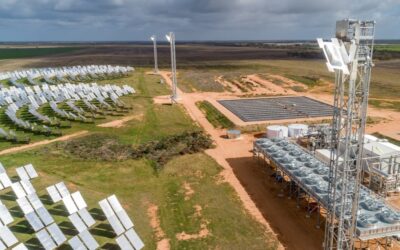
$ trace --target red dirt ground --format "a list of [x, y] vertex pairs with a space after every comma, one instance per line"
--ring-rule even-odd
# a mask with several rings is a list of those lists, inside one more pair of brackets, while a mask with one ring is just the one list
[[[244, 123], [215, 100], [222, 99], [228, 99], [239, 98], [240, 94], [236, 91], [220, 93], [209, 92], [205, 93], [184, 93], [178, 90], [180, 98], [179, 103], [183, 105], [193, 120], [199, 123], [211, 136], [216, 143], [216, 148], [205, 151], [212, 157], [225, 169], [221, 172], [224, 180], [232, 185], [243, 203], [246, 210], [265, 227], [266, 232], [274, 232], [282, 244], [279, 248], [296, 249], [322, 249], [324, 229], [322, 224], [320, 229], [316, 228], [316, 220], [317, 214], [312, 214], [310, 218], [306, 218], [305, 201], [298, 208], [294, 199], [289, 199], [283, 185], [277, 182], [270, 176], [272, 173], [269, 167], [261, 166], [252, 156], [252, 144], [255, 136], [245, 133], [240, 140], [230, 140], [224, 139], [225, 131], [213, 127], [197, 107], [195, 102], [206, 100], [214, 105], [237, 125], [248, 125], [252, 123]], [[379, 131], [384, 134], [396, 138], [400, 137], [395, 131], [399, 131], [400, 123], [400, 117], [397, 112], [370, 108], [369, 115], [376, 117], [386, 117], [388, 122], [375, 124], [367, 128], [367, 132]], [[262, 79], [255, 75], [250, 75], [246, 77], [252, 81], [261, 83], [265, 88], [255, 88], [254, 94], [288, 95], [288, 91], [266, 80]], [[332, 104], [333, 100], [329, 94], [318, 93], [296, 92], [291, 89], [290, 94], [307, 96], [328, 103]], [[160, 72], [166, 83], [172, 85], [168, 72]], [[155, 98], [155, 103], [170, 102], [167, 96]], [[288, 81], [288, 85], [294, 84]]]

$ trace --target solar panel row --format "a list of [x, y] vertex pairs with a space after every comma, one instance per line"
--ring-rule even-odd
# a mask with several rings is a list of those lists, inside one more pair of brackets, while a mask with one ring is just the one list
[[6, 206], [0, 201], [0, 227], [3, 226], [5, 226], [13, 222], [14, 220], [11, 214], [8, 210]]
[[32, 184], [31, 184], [29, 180], [21, 180], [20, 182], [16, 182], [11, 184], [11, 187], [17, 198], [21, 198], [26, 196], [32, 194], [36, 193], [36, 191]]
[[55, 203], [62, 200], [65, 196], [66, 197], [70, 195], [70, 193], [66, 186], [64, 182], [60, 182], [47, 188], [46, 189], [53, 202]]
[[28, 164], [28, 165], [16, 168], [16, 171], [21, 180], [30, 180], [38, 177], [38, 175], [32, 164]]
[[79, 235], [75, 236], [68, 241], [70, 245], [73, 249], [78, 249], [87, 250], [85, 249], [93, 250], [98, 248], [100, 246], [99, 245], [92, 235], [86, 230], [82, 232]]
[[126, 250], [139, 250], [143, 248], [144, 244], [133, 228], [133, 223], [130, 219], [125, 210], [120, 203], [115, 195], [113, 195], [99, 202], [101, 208], [114, 231], [118, 236], [116, 240], [121, 249]]
[[0, 226], [0, 249], [6, 249], [7, 247], [11, 247], [17, 243], [18, 243], [18, 240], [15, 236], [7, 226]]
[[11, 186], [12, 183], [5, 170], [2, 164], [0, 162], [0, 190], [2, 190]]

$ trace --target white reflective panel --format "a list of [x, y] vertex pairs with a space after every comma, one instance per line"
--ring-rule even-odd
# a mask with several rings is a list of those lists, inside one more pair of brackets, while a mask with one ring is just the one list
[[24, 180], [20, 182], [25, 191], [27, 195], [29, 194], [36, 193], [36, 190], [35, 189], [29, 180]]
[[51, 236], [54, 240], [58, 246], [62, 245], [67, 239], [63, 233], [60, 229], [57, 224], [53, 224], [47, 227], [47, 229]]
[[71, 214], [76, 213], [78, 210], [74, 202], [73, 201], [71, 196], [66, 196], [68, 197], [64, 197], [63, 200], [64, 204], [67, 209], [70, 215]]
[[114, 212], [113, 210], [106, 199], [105, 199], [101, 201], [100, 200], [99, 204], [102, 210], [106, 216], [108, 218], [116, 214]]
[[11, 249], [14, 250], [28, 250], [28, 248], [22, 243], [19, 244], [13, 248]]
[[53, 202], [55, 203], [62, 200], [62, 198], [54, 185], [52, 186], [51, 186], [47, 188], [46, 189]]
[[43, 204], [36, 193], [31, 193], [33, 194], [29, 194], [27, 197], [30, 202], [35, 210], [36, 210], [40, 208], [45, 206]]
[[135, 250], [131, 244], [130, 244], [128, 240], [125, 236], [126, 235], [123, 235], [119, 236], [116, 240], [117, 243], [121, 249], [122, 250]]
[[57, 247], [56, 245], [48, 233], [45, 229], [44, 229], [37, 233], [36, 232], [36, 236], [42, 245], [46, 250], [52, 250], [56, 248]]
[[32, 164], [29, 164], [25, 166], [25, 169], [27, 173], [31, 179], [39, 177], [38, 176], [38, 175]]
[[23, 212], [24, 214], [28, 214], [34, 211], [33, 207], [31, 205], [26, 197], [21, 197], [16, 200], [19, 206]]
[[108, 220], [115, 233], [118, 235], [121, 235], [124, 231], [125, 233], [125, 229], [124, 228], [118, 219], [116, 215], [114, 215], [110, 217], [109, 216]]
[[80, 217], [79, 217], [77, 213], [75, 213], [73, 214], [68, 217], [69, 219], [77, 230], [79, 231], [77, 232], [81, 232], [87, 229], [87, 227]]
[[5, 225], [7, 225], [13, 222], [14, 220], [10, 213], [5, 205], [1, 204], [1, 201], [0, 204], [0, 218], [1, 222]]
[[26, 196], [26, 194], [22, 186], [18, 181], [17, 183], [13, 183], [11, 186], [13, 191], [17, 197], [17, 198], [21, 198]]
[[68, 242], [72, 249], [77, 250], [87, 250], [87, 249], [81, 240], [76, 236], [72, 238], [68, 241]]
[[134, 246], [135, 250], [139, 250], [143, 248], [144, 246], [144, 244], [133, 228], [132, 228], [125, 233], [125, 234], [130, 242]]
[[35, 232], [36, 232], [43, 228], [44, 226], [40, 219], [39, 218], [36, 214], [35, 212], [32, 212], [26, 215], [25, 216], [31, 226]]
[[62, 198], [69, 196], [70, 194], [70, 193], [66, 186], [64, 182], [59, 182], [61, 183], [58, 183], [55, 185]]
[[18, 243], [18, 240], [10, 230], [7, 226], [4, 226], [0, 228], [0, 239], [2, 239], [2, 240], [7, 247], [10, 247], [15, 244]]
[[89, 231], [85, 230], [79, 234], [79, 236], [82, 240], [83, 242], [89, 250], [94, 250], [98, 248], [99, 246], [99, 245], [92, 235], [91, 235]]
[[113, 195], [107, 198], [107, 199], [109, 202], [111, 206], [115, 212], [118, 212], [125, 209], [122, 208], [122, 206], [115, 195]]
[[95, 221], [88, 211], [87, 210], [86, 208], [79, 210], [78, 213], [83, 221], [84, 221], [87, 226], [89, 227], [93, 226], [96, 222]]
[[341, 45], [339, 43], [338, 39], [332, 37], [331, 42], [329, 42], [323, 41], [320, 37], [317, 41], [319, 45], [320, 49], [321, 47], [327, 60], [326, 66], [327, 65], [329, 71], [334, 72], [334, 70], [340, 70], [346, 75], [350, 75], [349, 70], [347, 64], [349, 59], [346, 51], [341, 49]]
[[16, 171], [18, 175], [21, 180], [30, 180], [30, 178], [28, 174], [24, 168], [25, 167], [19, 167], [15, 169], [17, 170]]
[[76, 192], [71, 195], [73, 199], [79, 210], [87, 207], [87, 205], [82, 196], [80, 192], [78, 192], [80, 191]]
[[2, 243], [2, 242], [1, 240], [0, 243], [0, 250], [4, 250], [8, 248]]
[[6, 174], [8, 173], [1, 173], [0, 176], [0, 181], [4, 187], [5, 188], [10, 187], [12, 183], [8, 175]]
[[116, 214], [118, 218], [119, 218], [126, 230], [127, 230], [133, 227], [134, 226], [133, 223], [127, 214], [125, 210], [122, 210], [116, 213]]
[[46, 226], [49, 225], [54, 222], [54, 220], [53, 218], [45, 207], [41, 207], [36, 211], [39, 216], [41, 220]]

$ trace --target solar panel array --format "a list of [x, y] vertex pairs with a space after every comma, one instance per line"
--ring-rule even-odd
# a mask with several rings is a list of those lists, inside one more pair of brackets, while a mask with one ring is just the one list
[[87, 209], [87, 205], [84, 199], [79, 191], [75, 192], [71, 194], [66, 186], [63, 182], [61, 182], [47, 188], [49, 195], [54, 203], [62, 201], [67, 210], [69, 214], [68, 218], [78, 232], [78, 234], [73, 237], [68, 241], [70, 245], [73, 249], [95, 249], [99, 247], [98, 243], [90, 233], [89, 230], [96, 222], [90, 214]]
[[118, 237], [117, 237], [116, 241], [120, 248], [125, 250], [139, 250], [143, 248], [144, 244], [133, 228], [134, 224], [130, 219], [125, 210], [121, 205], [116, 196], [113, 195], [99, 202], [99, 204], [111, 226]]
[[332, 116], [333, 112], [333, 106], [304, 96], [298, 97], [282, 97], [264, 98], [246, 99], [224, 100], [219, 100], [218, 102], [245, 122], [292, 119], [305, 118], [311, 118]]
[[17, 81], [21, 79], [26, 79], [30, 84], [34, 85], [39, 84], [40, 77], [45, 80], [49, 83], [53, 83], [56, 80], [62, 80], [60, 81], [71, 79], [88, 78], [95, 79], [100, 78], [104, 76], [112, 76], [124, 74], [134, 70], [134, 68], [130, 67], [106, 65], [89, 65], [85, 66], [77, 66], [67, 67], [51, 68], [47, 68], [25, 69], [16, 71], [8, 72], [0, 72], [0, 80], [8, 80], [16, 86], [20, 86], [22, 84]]
[[[39, 132], [46, 135], [58, 135], [61, 133], [51, 127], [62, 125], [60, 120], [77, 121], [91, 123], [101, 115], [119, 115], [128, 111], [131, 107], [123, 102], [120, 97], [135, 93], [134, 89], [127, 85], [120, 86], [116, 85], [102, 85], [81, 83], [77, 84], [66, 83], [55, 85], [42, 84], [39, 86], [27, 86], [3, 88], [0, 89], [0, 108], [4, 108], [6, 117], [10, 121], [18, 128], [25, 131], [38, 133]], [[1, 135], [6, 138], [13, 137], [1, 128]], [[48, 111], [44, 112], [41, 108], [46, 107], [49, 106]]]
[[[79, 191], [71, 193], [63, 182], [45, 188], [54, 204], [62, 202], [68, 214], [67, 217], [78, 233], [68, 239], [45, 206], [36, 191], [30, 180], [39, 176], [34, 167], [30, 164], [17, 168], [16, 171], [19, 177], [18, 181], [12, 182], [4, 168], [0, 162], [0, 182], [2, 189], [11, 188], [16, 196], [16, 202], [21, 210], [26, 220], [34, 232], [34, 234], [41, 246], [46, 250], [52, 250], [67, 244], [73, 249], [98, 249], [100, 245], [90, 231], [97, 223], [87, 209], [87, 204]], [[133, 228], [133, 223], [114, 194], [99, 203], [105, 215], [114, 231], [117, 236], [115, 242], [123, 249], [127, 249], [138, 250], [143, 248], [144, 244]], [[20, 242], [9, 227], [14, 222], [14, 218], [6, 206], [0, 200], [0, 250], [8, 249], [23, 250], [28, 249], [24, 243]]]

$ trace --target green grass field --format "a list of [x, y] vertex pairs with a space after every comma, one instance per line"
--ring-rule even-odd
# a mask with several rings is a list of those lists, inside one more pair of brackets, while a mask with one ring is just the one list
[[59, 54], [68, 53], [82, 49], [82, 47], [51, 47], [45, 48], [39, 47], [41, 48], [0, 48], [0, 60], [3, 59], [10, 59], [29, 58], [34, 57], [47, 56]]
[[377, 108], [386, 109], [391, 109], [396, 111], [400, 111], [400, 101], [392, 101], [384, 100], [374, 99], [370, 99], [369, 102], [369, 104]]
[[319, 77], [307, 76], [303, 76], [291, 75], [287, 74], [284, 76], [288, 78], [299, 83], [302, 83], [307, 86], [311, 88], [319, 84], [320, 80]]
[[378, 132], [374, 132], [376, 133], [371, 134], [379, 138], [388, 140], [389, 142], [394, 144], [398, 146], [400, 146], [400, 141], [384, 135]]
[[[2, 156], [1, 162], [14, 177], [14, 167], [32, 162], [41, 176], [32, 183], [44, 199], [44, 187], [64, 180], [71, 190], [80, 190], [93, 214], [98, 212], [98, 201], [115, 192], [134, 221], [136, 230], [144, 241], [147, 249], [155, 249], [157, 241], [154, 230], [151, 226], [147, 211], [150, 204], [157, 205], [161, 228], [170, 241], [171, 249], [276, 249], [276, 237], [266, 234], [264, 228], [247, 214], [232, 187], [228, 184], [220, 181], [221, 177], [219, 174], [222, 169], [212, 158], [203, 153], [190, 154], [175, 157], [157, 172], [148, 159], [113, 161], [88, 160], [65, 153], [57, 147], [49, 145], [34, 150]], [[155, 76], [146, 76], [143, 70], [138, 70], [129, 77], [114, 82], [130, 84], [139, 92], [132, 97], [126, 97], [125, 101], [134, 106], [133, 113], [142, 114], [140, 118], [131, 121], [121, 128], [99, 128], [92, 125], [73, 125], [73, 130], [86, 129], [101, 135], [111, 135], [117, 138], [121, 143], [134, 146], [145, 142], [188, 131], [199, 130], [180, 105], [153, 105], [152, 96], [164, 95], [170, 92], [165, 86], [158, 83], [159, 79]], [[104, 248], [112, 247], [112, 236], [106, 222], [96, 215], [97, 223], [91, 231]], [[19, 212], [14, 212], [14, 216], [19, 219], [11, 226], [19, 239], [33, 243], [26, 223]], [[72, 225], [68, 224], [59, 204], [47, 206], [53, 215], [58, 214], [55, 219], [69, 238], [73, 234]], [[206, 221], [210, 234], [204, 238], [179, 241], [175, 235], [182, 232], [193, 234], [199, 233], [200, 225]], [[0, 197], [9, 208], [17, 206], [8, 192], [1, 192]], [[194, 191], [193, 195], [188, 199], [185, 195], [184, 183], [188, 183]], [[202, 206], [201, 216], [196, 216], [195, 206]]]
[[400, 52], [400, 44], [390, 44], [386, 45], [377, 45], [375, 46], [375, 50], [380, 51], [396, 52]]
[[206, 116], [207, 120], [216, 128], [222, 128], [227, 129], [232, 128], [236, 125], [210, 103], [210, 102], [206, 101], [202, 101], [195, 104], [199, 107], [199, 108]]

